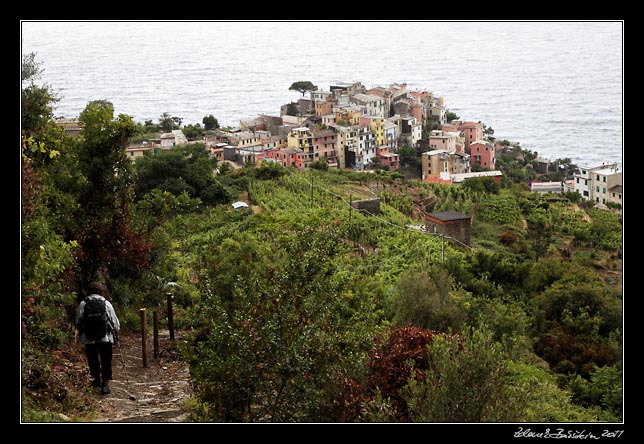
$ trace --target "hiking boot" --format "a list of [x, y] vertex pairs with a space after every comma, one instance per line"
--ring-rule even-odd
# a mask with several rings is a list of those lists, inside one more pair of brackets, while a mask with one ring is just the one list
[[101, 389], [101, 393], [103, 394], [107, 394], [111, 393], [111, 391], [107, 382], [103, 382]]
[[92, 387], [101, 387], [101, 383], [100, 379], [94, 379], [91, 384]]

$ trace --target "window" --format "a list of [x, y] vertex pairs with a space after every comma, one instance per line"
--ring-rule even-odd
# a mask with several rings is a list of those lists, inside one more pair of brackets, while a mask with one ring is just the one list
[[602, 189], [602, 193], [606, 194], [604, 193], [606, 193], [606, 189], [604, 186]]
[[602, 180], [605, 184], [606, 182], [606, 176], [603, 176]]
[[576, 183], [579, 184], [580, 183], [579, 178], [576, 178]]
[[599, 186], [596, 186], [595, 188], [597, 193], [599, 193]]
[[600, 181], [600, 177], [598, 174], [596, 177], [597, 182], [598, 181]]

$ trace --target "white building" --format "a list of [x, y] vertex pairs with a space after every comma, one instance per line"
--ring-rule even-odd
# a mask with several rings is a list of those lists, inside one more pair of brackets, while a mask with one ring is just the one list
[[612, 201], [612, 196], [609, 190], [617, 185], [622, 186], [622, 172], [618, 171], [617, 164], [604, 164], [588, 167], [579, 166], [579, 171], [574, 177], [574, 191], [580, 193], [583, 199], [605, 204], [610, 200]]
[[377, 117], [386, 118], [388, 115], [388, 110], [386, 109], [385, 100], [381, 97], [375, 95], [365, 94], [359, 93], [351, 96], [350, 101], [355, 104], [359, 106], [364, 114]]

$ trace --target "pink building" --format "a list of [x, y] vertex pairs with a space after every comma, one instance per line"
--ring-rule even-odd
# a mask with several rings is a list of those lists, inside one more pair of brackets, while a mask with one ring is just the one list
[[388, 166], [390, 170], [396, 170], [400, 168], [400, 164], [399, 155], [395, 153], [392, 153], [390, 147], [385, 145], [385, 146], [376, 147], [376, 154], [379, 159], [382, 166]]
[[430, 134], [428, 141], [430, 150], [437, 150], [456, 151], [457, 137], [456, 133], [451, 133], [439, 130], [433, 130]]
[[466, 153], [470, 154], [471, 164], [478, 164], [485, 169], [493, 170], [495, 167], [495, 150], [493, 145], [489, 141], [481, 140], [476, 140], [470, 143], [469, 150], [466, 149]]
[[325, 159], [329, 164], [337, 164], [336, 144], [337, 140], [337, 133], [333, 130], [321, 130], [313, 129], [311, 138], [314, 156], [314, 160], [317, 160], [321, 158]]
[[293, 166], [299, 169], [304, 168], [305, 165], [304, 152], [303, 150], [296, 148], [279, 148], [271, 150], [266, 153], [267, 158], [273, 159], [281, 164], [286, 167]]
[[460, 127], [464, 134], [466, 153], [471, 143], [481, 140], [484, 138], [483, 128], [483, 124], [479, 122], [463, 122]]

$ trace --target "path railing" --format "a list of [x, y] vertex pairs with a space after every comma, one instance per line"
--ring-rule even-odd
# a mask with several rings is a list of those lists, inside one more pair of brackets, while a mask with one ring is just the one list
[[[148, 337], [147, 308], [141, 308], [140, 311], [141, 333], [142, 347], [142, 357], [143, 367], [148, 367]], [[153, 310], [153, 353], [154, 359], [158, 359], [160, 355], [159, 344], [159, 309], [158, 307]], [[167, 317], [170, 340], [175, 340], [174, 328], [173, 305], [172, 301], [173, 297], [173, 293], [170, 292], [166, 293]]]

